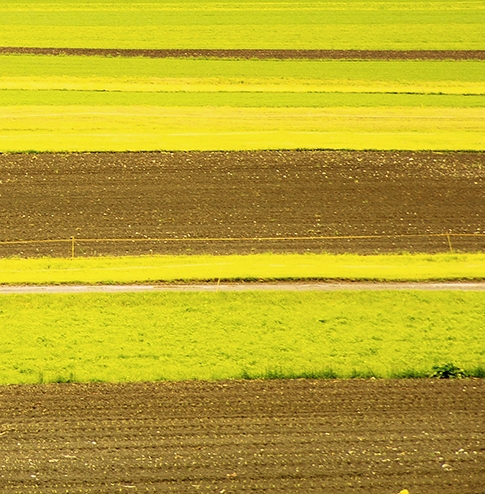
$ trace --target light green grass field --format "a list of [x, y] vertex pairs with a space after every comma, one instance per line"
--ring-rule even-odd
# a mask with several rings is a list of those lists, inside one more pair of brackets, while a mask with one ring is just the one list
[[72, 1], [10, 0], [0, 5], [0, 46], [135, 48], [245, 48], [380, 49], [483, 49], [483, 34], [485, 30], [485, 9], [481, 0], [375, 1], [367, 2], [351, 0], [339, 1], [321, 1], [269, 2], [263, 0], [241, 1], [212, 1], [202, 0], [180, 1], [146, 1], [142, 3], [132, 0], [113, 2], [94, 0], [79, 2]]
[[3, 106], [34, 105], [92, 105], [203, 106], [287, 106], [291, 107], [310, 106], [316, 107], [337, 106], [407, 106], [482, 107], [485, 91], [485, 63], [473, 61], [375, 61], [233, 60], [166, 59], [26, 56], [0, 56], [0, 101]]
[[224, 280], [269, 280], [302, 279], [403, 281], [450, 280], [485, 280], [485, 254], [387, 255], [369, 256], [312, 254], [296, 255], [256, 254], [244, 256], [197, 256], [98, 257], [94, 258], [58, 259], [47, 258], [35, 259], [24, 259], [6, 258], [0, 259], [0, 284], [56, 284], [149, 283], [158, 282]]
[[3, 106], [51, 106], [55, 104], [65, 106], [115, 106], [190, 107], [288, 108], [324, 108], [367, 107], [379, 111], [380, 107], [400, 107], [457, 108], [485, 108], [485, 98], [481, 95], [427, 94], [328, 92], [309, 92], [229, 91], [167, 92], [127, 91], [123, 92], [113, 91], [93, 91], [37, 90], [0, 90], [0, 100]]
[[451, 362], [469, 372], [482, 376], [485, 363], [485, 345], [483, 337], [485, 293], [432, 292], [408, 292], [268, 293], [180, 293], [44, 295], [5, 295], [0, 297], [0, 323], [2, 342], [0, 349], [0, 384], [60, 381], [125, 381], [205, 379], [227, 379], [247, 377], [388, 377], [429, 375], [433, 367]]

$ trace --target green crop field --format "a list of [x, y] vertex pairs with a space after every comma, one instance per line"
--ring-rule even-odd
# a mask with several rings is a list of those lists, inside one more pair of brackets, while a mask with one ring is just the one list
[[[22, 151], [171, 150], [323, 148], [368, 149], [436, 149], [479, 150], [484, 148], [485, 118], [484, 110], [485, 78], [484, 61], [388, 61], [232, 60], [115, 58], [101, 57], [9, 55], [0, 57], [0, 152]], [[485, 10], [480, 1], [323, 2], [209, 1], [87, 2], [49, 2], [34, 0], [17, 0], [0, 5], [0, 46], [107, 48], [252, 49], [441, 49], [468, 50], [481, 48], [485, 26]]]
[[139, 58], [30, 55], [1, 55], [0, 87], [5, 88], [7, 84], [20, 85], [19, 89], [35, 88], [44, 89], [145, 90], [153, 92], [168, 87], [178, 90], [197, 90], [200, 85], [212, 86], [214, 91], [230, 85], [234, 91], [251, 90], [252, 85], [259, 86], [260, 90], [278, 88], [310, 91], [325, 90], [330, 86], [335, 90], [372, 90], [377, 91], [424, 92], [450, 92], [470, 93], [483, 92], [485, 87], [484, 62], [469, 60], [300, 60], [256, 60], [169, 58]]
[[0, 151], [178, 150], [312, 148], [379, 149], [482, 149], [485, 143], [485, 78], [484, 63], [475, 61], [344, 61], [149, 59], [127, 59], [92, 57], [2, 56], [0, 73]]
[[298, 279], [399, 281], [462, 280], [485, 280], [485, 254], [385, 255], [370, 256], [311, 254], [298, 255], [255, 254], [251, 255], [211, 256], [207, 255], [126, 257], [104, 257], [65, 259], [42, 258], [36, 259], [0, 258], [0, 284], [112, 284], [167, 282], [181, 281], [186, 282], [227, 280], [283, 280]]
[[368, 377], [427, 376], [434, 367], [452, 362], [471, 374], [484, 375], [485, 347], [482, 333], [485, 293], [432, 292], [409, 292], [266, 293], [181, 293], [42, 295], [5, 295], [0, 298], [0, 324], [3, 329], [0, 365], [0, 384], [60, 381], [136, 381], [170, 379], [220, 379], [268, 377]]
[[[483, 150], [485, 146], [485, 62], [468, 60], [360, 60], [292, 60], [164, 59], [0, 54], [0, 152], [334, 148], [338, 149]], [[485, 296], [480, 293], [364, 292], [354, 293], [180, 293], [44, 295], [0, 295], [0, 329], [2, 336], [0, 371], [1, 384], [59, 381], [132, 381], [166, 379], [214, 379], [252, 377], [386, 377], [430, 375], [432, 368], [452, 362], [476, 376], [484, 374], [485, 350], [481, 333]], [[179, 49], [472, 50], [484, 49], [485, 7], [480, 0], [322, 1], [271, 2], [266, 1], [148, 0], [141, 2], [10, 0], [0, 5], [0, 47]], [[437, 256], [212, 256], [73, 259], [0, 259], [0, 284], [121, 283], [253, 279], [447, 280], [484, 279], [485, 259], [481, 253]]]
[[391, 106], [484, 107], [485, 81], [484, 63], [477, 61], [388, 61], [271, 60], [163, 59], [87, 57], [17, 56], [0, 56], [0, 101], [3, 106], [50, 105], [196, 106], [307, 107], [361, 106], [384, 107]]
[[209, 1], [205, 0], [177, 1], [135, 1], [109, 2], [93, 0], [83, 2], [31, 0], [10, 0], [0, 5], [0, 46], [135, 48], [270, 48], [377, 49], [483, 49], [483, 36], [485, 21], [485, 8], [480, 0], [452, 1], [448, 0], [414, 1], [320, 1], [270, 2], [263, 0], [239, 1]]

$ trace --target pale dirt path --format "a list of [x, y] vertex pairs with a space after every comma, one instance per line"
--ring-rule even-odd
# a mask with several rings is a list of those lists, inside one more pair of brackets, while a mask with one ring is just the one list
[[110, 285], [82, 285], [20, 286], [0, 286], [0, 294], [35, 294], [45, 293], [49, 294], [68, 293], [119, 293], [142, 292], [219, 292], [276, 291], [320, 291], [324, 292], [335, 291], [381, 291], [390, 290], [394, 291], [406, 290], [441, 291], [447, 290], [468, 291], [485, 291], [485, 282], [363, 282], [281, 282], [279, 283], [218, 283], [196, 284]]

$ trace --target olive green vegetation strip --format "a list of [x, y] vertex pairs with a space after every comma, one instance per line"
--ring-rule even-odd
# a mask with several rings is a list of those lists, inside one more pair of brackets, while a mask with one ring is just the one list
[[431, 280], [485, 280], [485, 254], [387, 255], [364, 256], [352, 255], [309, 254], [300, 255], [255, 254], [256, 255], [203, 256], [94, 257], [90, 258], [60, 259], [51, 258], [29, 259], [6, 258], [0, 260], [0, 284], [122, 284], [184, 281], [251, 280], [307, 280], [311, 279], [334, 280], [420, 281]]
[[302, 377], [420, 377], [432, 375], [434, 367], [463, 369], [463, 374], [485, 376], [485, 345], [483, 337], [483, 313], [485, 294], [476, 292], [363, 292], [178, 293], [41, 295], [7, 295], [0, 297], [0, 330], [2, 334], [0, 384], [81, 381], [130, 381]]
[[0, 46], [105, 48], [258, 49], [393, 49], [403, 50], [436, 49], [460, 50], [483, 49], [483, 33], [485, 29], [485, 13], [482, 0], [459, 2], [446, 0], [424, 1], [327, 1], [268, 2], [260, 0], [250, 1], [148, 1], [143, 3], [130, 1], [109, 2], [97, 1], [84, 2], [64, 1], [16, 0], [2, 3], [0, 7]]

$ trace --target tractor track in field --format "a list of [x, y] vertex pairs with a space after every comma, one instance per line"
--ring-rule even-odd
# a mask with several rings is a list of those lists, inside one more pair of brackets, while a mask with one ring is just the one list
[[474, 379], [452, 380], [420, 379], [383, 380], [304, 380], [133, 383], [129, 384], [65, 384], [0, 386], [0, 491], [5, 494], [44, 493], [178, 492], [237, 493], [253, 492], [277, 494], [292, 493], [314, 493], [351, 494], [357, 492], [377, 494], [395, 494], [406, 488], [412, 494], [482, 494], [485, 475], [485, 380]]
[[229, 59], [281, 59], [324, 60], [485, 60], [485, 50], [357, 50], [285, 49], [129, 49], [46, 47], [0, 47], [0, 54], [48, 55], [53, 56], [85, 56], [118, 57], [169, 58], [206, 58]]

